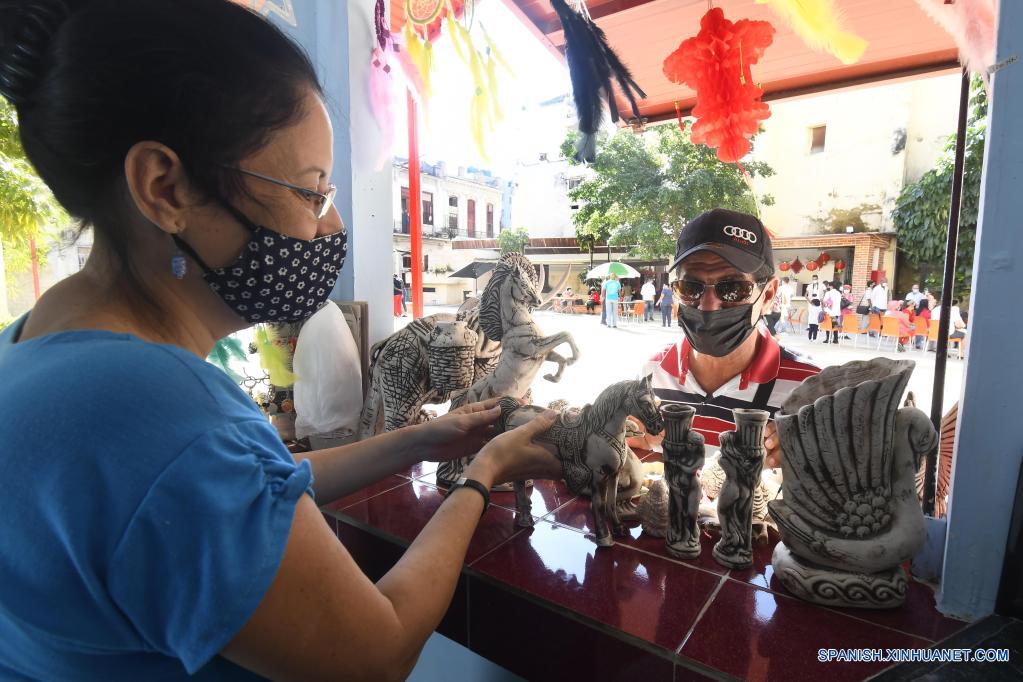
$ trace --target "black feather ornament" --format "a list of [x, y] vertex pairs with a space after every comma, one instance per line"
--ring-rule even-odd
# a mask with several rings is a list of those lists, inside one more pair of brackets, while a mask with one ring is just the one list
[[572, 10], [565, 0], [551, 0], [551, 4], [558, 16], [565, 34], [566, 53], [581, 136], [577, 145], [576, 158], [590, 163], [596, 159], [596, 135], [603, 119], [603, 108], [606, 101], [613, 122], [618, 122], [619, 114], [612, 86], [612, 79], [616, 82], [629, 103], [634, 117], [640, 118], [637, 100], [647, 97], [633, 78], [630, 72], [607, 42], [606, 34], [593, 21], [584, 3], [580, 0], [579, 11]]

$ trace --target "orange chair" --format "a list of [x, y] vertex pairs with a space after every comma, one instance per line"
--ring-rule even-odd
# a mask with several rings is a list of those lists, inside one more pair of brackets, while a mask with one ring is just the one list
[[924, 337], [925, 342], [923, 346], [923, 352], [926, 352], [926, 339], [929, 335], [929, 320], [918, 316], [914, 320], [914, 326], [913, 339], [915, 343], [919, 337]]
[[645, 304], [642, 300], [634, 303], [632, 313], [633, 317], [638, 320], [643, 318], [645, 314]]
[[[860, 332], [860, 335], [869, 335], [871, 332], [880, 338], [881, 326], [881, 319], [878, 315], [871, 313], [869, 316], [868, 326]], [[854, 343], [854, 347], [857, 346], [859, 337], [856, 337], [856, 341]]]
[[859, 326], [859, 315], [848, 313], [843, 317], [841, 319], [841, 333], [844, 335], [851, 335], [855, 340], [861, 333]]
[[892, 338], [894, 341], [893, 350], [897, 349], [899, 343], [900, 331], [900, 319], [893, 317], [882, 317], [881, 332], [878, 341], [877, 350], [880, 350], [881, 343], [886, 338]]
[[[936, 319], [931, 319], [927, 336], [928, 346], [932, 341], [937, 342], [939, 331], [939, 327], [940, 321]], [[949, 337], [948, 342], [950, 348], [954, 346], [957, 351], [959, 359], [963, 359], [965, 350], [965, 338], [955, 338]]]
[[833, 326], [832, 321], [830, 316], [825, 315], [824, 320], [820, 323], [819, 327], [819, 331], [826, 334], [833, 331]]

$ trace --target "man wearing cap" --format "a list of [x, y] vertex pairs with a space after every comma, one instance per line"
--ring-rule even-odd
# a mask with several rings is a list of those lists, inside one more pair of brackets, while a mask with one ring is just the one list
[[[655, 394], [664, 402], [681, 402], [697, 408], [693, 428], [704, 436], [707, 445], [717, 447], [720, 433], [734, 429], [732, 408], [752, 408], [770, 411], [772, 417], [792, 390], [806, 378], [818, 373], [820, 369], [777, 343], [760, 320], [771, 310], [777, 289], [770, 236], [757, 217], [725, 209], [714, 209], [694, 218], [680, 231], [675, 258], [669, 268], [680, 303], [679, 321], [685, 336], [651, 359], [643, 368], [643, 375], [650, 375]], [[780, 466], [780, 449], [773, 420], [766, 429], [767, 467]]]

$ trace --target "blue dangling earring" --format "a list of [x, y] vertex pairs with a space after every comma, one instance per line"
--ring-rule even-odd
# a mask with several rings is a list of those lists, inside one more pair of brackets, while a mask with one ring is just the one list
[[180, 248], [181, 247], [176, 246], [176, 251], [171, 260], [171, 269], [174, 277], [179, 280], [183, 279], [187, 270], [187, 263], [185, 257]]

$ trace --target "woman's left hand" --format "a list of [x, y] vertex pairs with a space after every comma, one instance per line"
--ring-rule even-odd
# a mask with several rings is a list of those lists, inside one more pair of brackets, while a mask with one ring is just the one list
[[493, 398], [483, 402], [468, 404], [454, 410], [438, 418], [414, 427], [416, 435], [415, 444], [415, 451], [420, 460], [439, 462], [460, 458], [475, 454], [490, 440], [496, 435], [493, 426], [501, 414], [501, 409], [497, 405], [499, 398]]

